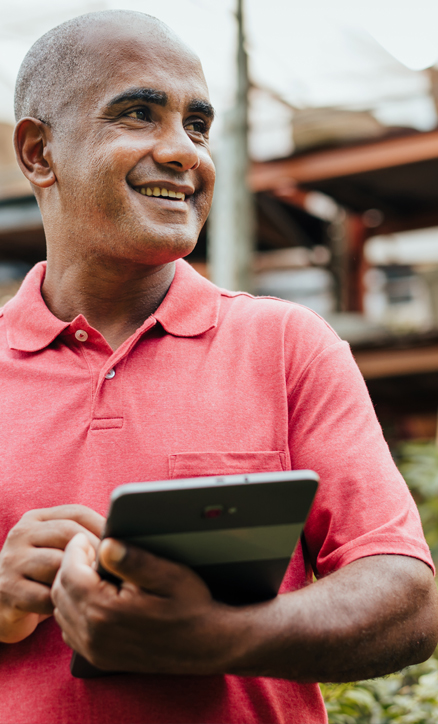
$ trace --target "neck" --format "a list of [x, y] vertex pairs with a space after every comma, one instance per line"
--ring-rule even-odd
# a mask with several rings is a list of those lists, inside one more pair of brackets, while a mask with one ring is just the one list
[[70, 322], [80, 314], [85, 316], [89, 324], [101, 333], [112, 349], [116, 349], [137, 330], [149, 316], [154, 313], [165, 296], [173, 279], [175, 268], [174, 262], [152, 267], [137, 264], [119, 263], [107, 264], [101, 260], [91, 261], [74, 261], [64, 264], [48, 255], [47, 269], [42, 288], [42, 295], [50, 311], [61, 320]]

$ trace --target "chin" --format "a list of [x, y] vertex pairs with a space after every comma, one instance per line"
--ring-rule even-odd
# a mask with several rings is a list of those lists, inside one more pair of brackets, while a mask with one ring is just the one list
[[189, 242], [180, 240], [175, 242], [174, 238], [172, 241], [164, 244], [162, 240], [152, 246], [149, 242], [146, 246], [142, 245], [138, 248], [123, 256], [124, 259], [130, 258], [133, 261], [149, 265], [160, 265], [173, 262], [190, 254], [196, 246], [197, 240]]
[[159, 256], [164, 261], [170, 262], [188, 255], [194, 250], [198, 240], [199, 233], [197, 231], [196, 236], [192, 234], [182, 234], [176, 232], [166, 236], [161, 235], [153, 240], [148, 239], [146, 244], [149, 252], [153, 255]]

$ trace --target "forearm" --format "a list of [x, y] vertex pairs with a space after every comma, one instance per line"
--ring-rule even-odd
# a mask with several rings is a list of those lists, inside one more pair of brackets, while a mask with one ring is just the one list
[[302, 682], [327, 681], [348, 681], [380, 676], [425, 659], [432, 654], [437, 642], [437, 598], [435, 585], [429, 569], [418, 560], [401, 556], [376, 556], [361, 559], [301, 590], [280, 596], [272, 602], [240, 610], [234, 620], [235, 631], [231, 657], [226, 666], [228, 673], [251, 676], [265, 676], [290, 679]]

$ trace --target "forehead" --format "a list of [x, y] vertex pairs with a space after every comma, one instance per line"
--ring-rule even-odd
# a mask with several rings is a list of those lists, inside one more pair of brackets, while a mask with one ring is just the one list
[[208, 90], [200, 61], [194, 53], [176, 39], [147, 25], [143, 28], [107, 28], [95, 29], [85, 41], [93, 70], [92, 75], [88, 74], [88, 93], [85, 87], [83, 101], [89, 106], [103, 107], [113, 97], [128, 88], [137, 87], [155, 88], [166, 93], [169, 99], [169, 104], [189, 102], [191, 98], [203, 98], [208, 100]]

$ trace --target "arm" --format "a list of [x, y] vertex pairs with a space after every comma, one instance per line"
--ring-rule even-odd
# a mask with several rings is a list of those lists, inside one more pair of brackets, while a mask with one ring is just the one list
[[95, 556], [94, 549], [83, 536], [77, 536], [68, 546], [52, 591], [56, 618], [63, 631], [64, 640], [98, 667], [110, 670], [178, 674], [231, 674], [292, 679], [300, 682], [323, 681], [345, 681], [382, 675], [427, 658], [433, 651], [438, 639], [437, 595], [431, 571], [419, 560], [401, 556], [378, 556], [361, 559], [301, 590], [282, 595], [267, 603], [239, 608], [228, 607], [213, 600], [200, 578], [191, 569], [163, 560], [134, 547], [125, 547], [109, 539], [102, 543], [100, 557], [104, 566], [125, 581], [120, 589], [100, 579], [92, 566]]
[[64, 549], [69, 541], [79, 532], [85, 533], [90, 543], [97, 547], [99, 541], [98, 537], [103, 526], [104, 518], [93, 510], [81, 505], [66, 505], [50, 508], [30, 511], [24, 514], [20, 521], [10, 531], [0, 552], [0, 643], [15, 643], [21, 641], [32, 633], [40, 621], [52, 615], [53, 607], [50, 596], [50, 588], [62, 559]]

